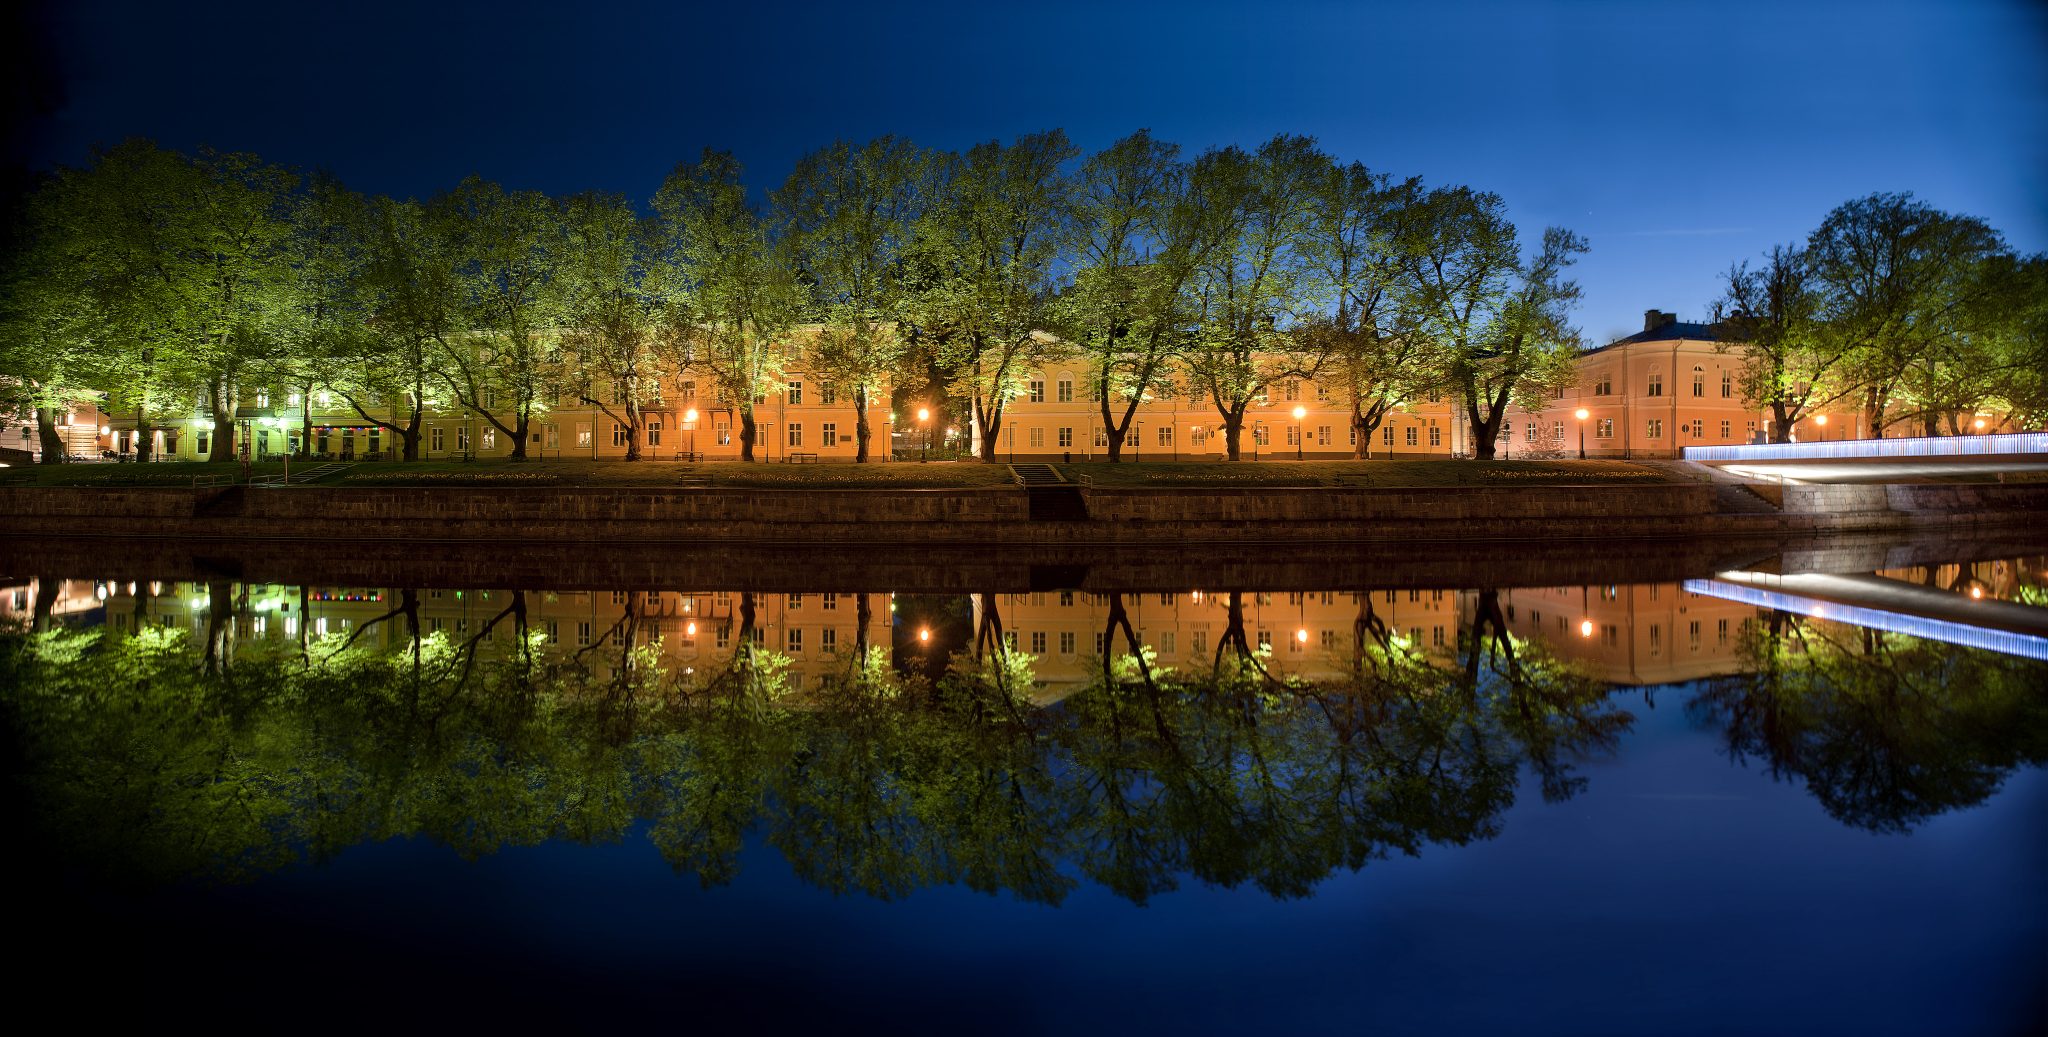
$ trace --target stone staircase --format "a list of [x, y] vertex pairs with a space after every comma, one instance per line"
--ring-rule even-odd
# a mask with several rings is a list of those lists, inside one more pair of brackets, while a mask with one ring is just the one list
[[1027, 464], [1010, 464], [1013, 479], [1026, 490], [1029, 498], [1031, 520], [1050, 522], [1083, 522], [1089, 519], [1085, 500], [1079, 487], [1065, 481], [1056, 468], [1048, 464]]

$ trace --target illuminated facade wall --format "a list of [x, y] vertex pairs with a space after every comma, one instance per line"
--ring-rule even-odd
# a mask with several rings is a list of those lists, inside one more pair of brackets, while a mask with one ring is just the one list
[[1558, 657], [1580, 665], [1600, 679], [1620, 684], [1657, 685], [1741, 672], [1739, 653], [1743, 623], [1761, 614], [1757, 607], [1686, 592], [1677, 582], [1593, 587], [1525, 588], [1499, 592], [1499, 604], [1509, 629], [1519, 636], [1543, 642]]

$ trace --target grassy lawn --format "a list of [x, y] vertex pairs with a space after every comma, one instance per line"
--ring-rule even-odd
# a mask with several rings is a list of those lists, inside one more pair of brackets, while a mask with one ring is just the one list
[[1228, 463], [1102, 463], [1057, 465], [1070, 481], [1084, 476], [1103, 487], [1381, 486], [1386, 487], [1631, 484], [1690, 481], [1661, 468], [1619, 460], [1508, 460], [1486, 461], [1434, 459], [1428, 460], [1318, 461], [1271, 461]]
[[[702, 485], [760, 488], [941, 488], [1008, 485], [1011, 481], [1007, 466], [963, 462], [788, 465], [654, 461], [537, 460], [519, 463], [497, 460], [470, 462], [436, 460], [417, 462], [365, 462], [310, 485], [354, 487], [409, 486], [518, 487], [522, 486], [659, 487]], [[154, 464], [75, 464], [0, 468], [0, 485], [87, 486], [192, 486], [195, 479], [222, 476], [239, 481], [243, 469], [239, 463], [174, 462]], [[251, 476], [283, 475], [282, 462], [251, 465]], [[304, 473], [320, 463], [293, 463], [294, 472]]]
[[[787, 465], [716, 462], [541, 460], [518, 463], [495, 461], [364, 462], [312, 485], [355, 487], [398, 486], [527, 487], [669, 487], [685, 485], [756, 488], [942, 488], [1010, 485], [1008, 465], [964, 462]], [[1082, 463], [1056, 465], [1071, 482], [1086, 478], [1103, 487], [1387, 486], [1406, 487], [1475, 485], [1626, 484], [1684, 481], [1663, 468], [1620, 461], [1525, 461], [1379, 460], [1375, 461], [1321, 461]], [[241, 477], [240, 464], [179, 462], [156, 464], [78, 464], [0, 468], [0, 485], [91, 486], [191, 486], [195, 477]], [[251, 465], [254, 476], [283, 475], [282, 463]], [[301, 463], [292, 467], [302, 473], [312, 466]]]

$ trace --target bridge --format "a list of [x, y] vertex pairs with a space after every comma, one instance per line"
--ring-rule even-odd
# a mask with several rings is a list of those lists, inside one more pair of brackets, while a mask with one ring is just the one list
[[1737, 570], [1716, 573], [1713, 579], [1684, 581], [1685, 591], [1843, 623], [2038, 660], [2048, 660], [2048, 609], [1910, 583], [1875, 574], [1778, 574]]
[[2001, 479], [2006, 475], [2024, 472], [2048, 472], [2048, 431], [2009, 434], [1849, 440], [1796, 443], [1684, 447], [1682, 453], [1684, 460], [1718, 468], [1736, 476], [1780, 482], [1904, 482], [1957, 479]]

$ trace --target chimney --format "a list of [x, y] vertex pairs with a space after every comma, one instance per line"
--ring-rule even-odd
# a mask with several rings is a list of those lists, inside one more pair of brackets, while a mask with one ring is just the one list
[[1677, 319], [1675, 313], [1666, 313], [1656, 309], [1650, 309], [1645, 312], [1644, 332], [1648, 332], [1675, 323]]

